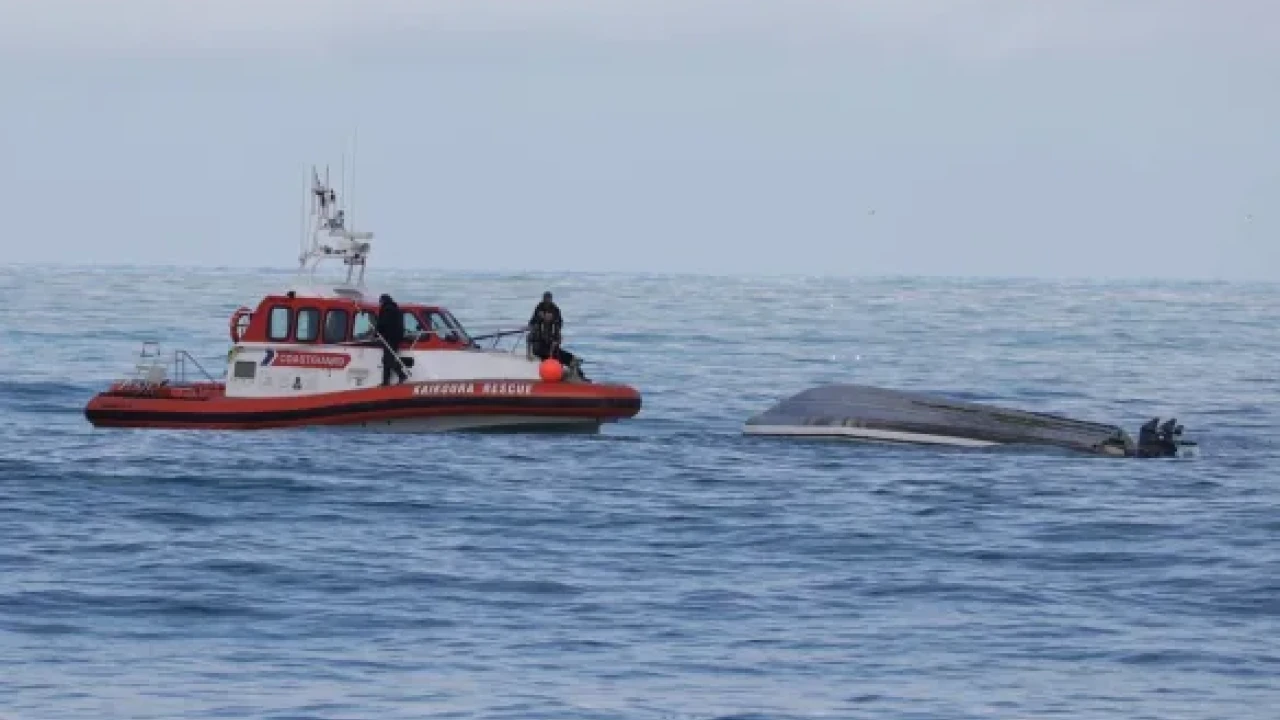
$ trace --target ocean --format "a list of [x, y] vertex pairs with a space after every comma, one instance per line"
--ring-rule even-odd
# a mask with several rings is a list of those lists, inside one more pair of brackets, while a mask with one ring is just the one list
[[[632, 383], [645, 394], [641, 415], [594, 436], [524, 435], [387, 436], [315, 431], [235, 433], [93, 430], [81, 414], [86, 400], [129, 369], [144, 339], [187, 350], [214, 370], [226, 356], [230, 312], [289, 282], [290, 272], [171, 268], [0, 267], [0, 718], [15, 719], [194, 718], [553, 718], [557, 719], [892, 718], [1219, 718], [1273, 720], [1280, 702], [1280, 286], [1215, 283], [707, 277], [646, 275], [510, 275], [370, 270], [396, 298], [445, 304], [473, 331], [521, 326], [547, 288], [565, 313], [565, 340], [595, 379]], [[1045, 451], [965, 451], [743, 438], [741, 423], [777, 400], [819, 383], [844, 381], [934, 391], [1137, 427], [1149, 417], [1177, 417], [1203, 451], [1190, 460], [1105, 459]]]

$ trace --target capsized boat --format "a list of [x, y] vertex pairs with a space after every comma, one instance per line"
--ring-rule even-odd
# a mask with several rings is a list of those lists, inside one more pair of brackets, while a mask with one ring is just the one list
[[[528, 350], [524, 328], [472, 337], [447, 308], [429, 304], [400, 303], [407, 335], [396, 354], [409, 379], [401, 384], [382, 386], [384, 340], [376, 330], [379, 295], [368, 292], [364, 279], [373, 233], [348, 230], [334, 190], [313, 171], [309, 244], [300, 256], [299, 282], [289, 290], [262, 298], [255, 308], [241, 307], [230, 318], [231, 342], [223, 378], [215, 378], [184, 349], [165, 356], [156, 342], [143, 344], [134, 376], [117, 382], [88, 401], [84, 415], [96, 427], [242, 430], [310, 426], [329, 426], [398, 432], [430, 432], [454, 430], [517, 430], [598, 431], [602, 423], [634, 417], [641, 408], [641, 394], [629, 385], [594, 382], [552, 360], [540, 361]], [[338, 259], [347, 267], [344, 281], [328, 283], [315, 279], [319, 263]], [[510, 348], [500, 347], [509, 338], [517, 338]], [[203, 377], [188, 382], [197, 370]]]
[[743, 432], [750, 435], [844, 439], [861, 441], [974, 448], [1004, 445], [1031, 445], [1048, 446], [1107, 456], [1164, 457], [1195, 455], [1197, 443], [1181, 438], [1183, 428], [1174, 419], [1161, 423], [1156, 418], [1143, 425], [1137, 442], [1118, 426], [941, 397], [862, 385], [836, 384], [812, 388], [786, 399], [748, 420]]

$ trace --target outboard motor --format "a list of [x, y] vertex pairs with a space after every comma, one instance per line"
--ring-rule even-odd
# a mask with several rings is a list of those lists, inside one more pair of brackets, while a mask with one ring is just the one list
[[1198, 453], [1198, 445], [1193, 441], [1182, 439], [1183, 427], [1173, 418], [1161, 423], [1158, 418], [1154, 418], [1140, 427], [1137, 453], [1138, 457], [1189, 457]]
[[1153, 446], [1157, 443], [1157, 435], [1159, 422], [1159, 418], [1153, 418], [1141, 426], [1139, 432], [1139, 447], [1142, 448]]

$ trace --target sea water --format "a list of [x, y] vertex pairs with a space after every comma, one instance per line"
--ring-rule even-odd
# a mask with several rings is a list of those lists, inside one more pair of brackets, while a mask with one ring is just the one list
[[[206, 433], [91, 429], [81, 413], [87, 399], [130, 368], [143, 340], [186, 349], [217, 374], [227, 353], [229, 313], [288, 282], [288, 273], [231, 270], [0, 268], [0, 717], [9, 718], [952, 718], [1275, 718], [1280, 706], [1280, 338], [1280, 287], [1263, 285], [962, 280], [499, 275], [377, 271], [378, 291], [448, 306], [473, 331], [522, 326], [543, 291], [551, 289], [566, 318], [565, 340], [595, 379], [635, 384], [645, 395], [642, 414], [595, 437], [531, 435], [388, 436], [323, 432]], [[741, 423], [775, 401], [818, 383], [846, 381], [932, 391], [1137, 427], [1148, 418], [1176, 416], [1203, 448], [1198, 460], [1116, 460], [1042, 451], [962, 451], [743, 438]]]

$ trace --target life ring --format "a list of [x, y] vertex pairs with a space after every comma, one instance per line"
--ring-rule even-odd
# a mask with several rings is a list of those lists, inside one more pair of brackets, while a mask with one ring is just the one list
[[[239, 342], [247, 330], [252, 311], [247, 307], [242, 306], [235, 311], [231, 317], [230, 322], [230, 335], [232, 342]], [[242, 320], [245, 327], [241, 328]]]

